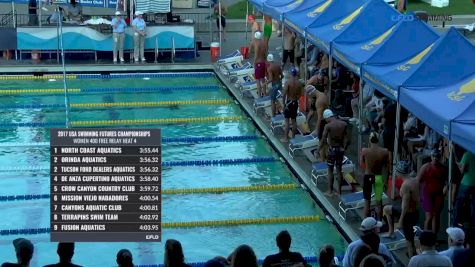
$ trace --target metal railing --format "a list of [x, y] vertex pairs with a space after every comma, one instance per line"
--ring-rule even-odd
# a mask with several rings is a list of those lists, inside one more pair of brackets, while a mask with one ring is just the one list
[[10, 13], [0, 15], [1, 19], [0, 20], [0, 27], [14, 27], [14, 16], [13, 11], [9, 12]]

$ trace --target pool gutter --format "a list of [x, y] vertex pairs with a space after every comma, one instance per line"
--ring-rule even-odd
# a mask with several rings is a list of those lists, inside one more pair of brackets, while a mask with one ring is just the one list
[[289, 154], [287, 149], [274, 134], [269, 127], [254, 111], [252, 106], [244, 99], [239, 90], [235, 88], [217, 68], [214, 68], [216, 75], [224, 85], [225, 84], [236, 100], [238, 100], [243, 108], [259, 129], [265, 136], [280, 155], [286, 162], [291, 169], [305, 186], [320, 205], [325, 212], [331, 217], [332, 221], [347, 240], [349, 242], [359, 239], [359, 235], [354, 230], [351, 226], [341, 219], [338, 212], [323, 194], [322, 192], [315, 187], [311, 181], [311, 177]]

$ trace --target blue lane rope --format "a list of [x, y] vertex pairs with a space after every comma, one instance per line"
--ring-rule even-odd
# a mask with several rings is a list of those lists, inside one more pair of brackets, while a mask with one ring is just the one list
[[46, 199], [50, 199], [50, 195], [48, 194], [40, 194], [38, 195], [18, 195], [4, 196], [0, 196], [0, 202], [13, 201], [35, 200]]
[[[253, 158], [230, 159], [212, 160], [203, 160], [181, 161], [174, 161], [162, 162], [161, 166], [165, 167], [180, 166], [200, 166], [223, 165], [229, 165], [249, 163], [263, 163], [276, 161], [275, 157], [255, 157]], [[45, 165], [41, 166], [41, 165], [34, 166], [17, 166], [4, 168], [0, 168], [0, 172], [16, 172], [39, 171], [50, 171], [50, 165]]]
[[130, 73], [124, 74], [116, 73], [104, 75], [98, 74], [80, 74], [76, 75], [76, 79], [94, 79], [101, 78], [105, 79], [118, 78], [141, 78], [145, 77], [154, 78], [168, 78], [191, 77], [213, 77], [216, 75], [212, 72], [178, 72], [176, 73]]
[[222, 165], [230, 165], [234, 164], [253, 163], [274, 162], [276, 159], [272, 157], [256, 157], [254, 158], [231, 159], [213, 160], [205, 160], [183, 161], [176, 161], [162, 162], [162, 166], [164, 167], [177, 166], [199, 166]]
[[[188, 143], [209, 142], [234, 142], [256, 140], [258, 137], [254, 135], [248, 135], [246, 136], [218, 136], [184, 137], [166, 137], [162, 138], [162, 143]], [[6, 143], [0, 143], [0, 147], [41, 147], [48, 146], [51, 144], [48, 142], [36, 142], [24, 143], [8, 142]]]
[[34, 109], [53, 108], [65, 108], [65, 105], [63, 104], [15, 104], [13, 105], [4, 105], [0, 106], [0, 109]]
[[0, 122], [0, 128], [8, 128], [27, 127], [34, 127], [32, 128], [40, 127], [50, 127], [61, 126], [61, 127], [65, 125], [65, 122], [26, 122], [22, 123], [22, 122], [17, 123], [9, 122]]
[[187, 143], [208, 142], [215, 142], [226, 141], [230, 142], [235, 141], [242, 141], [253, 140], [257, 139], [257, 136], [253, 135], [248, 135], [250, 136], [212, 136], [206, 137], [208, 136], [198, 137], [168, 137], [162, 138], [162, 142], [165, 143], [182, 142]]
[[158, 87], [143, 87], [135, 88], [137, 87], [126, 88], [128, 87], [122, 88], [81, 88], [80, 93], [98, 93], [133, 92], [145, 92], [166, 91], [189, 90], [216, 90], [220, 88], [216, 85], [196, 85], [194, 86], [180, 86]]

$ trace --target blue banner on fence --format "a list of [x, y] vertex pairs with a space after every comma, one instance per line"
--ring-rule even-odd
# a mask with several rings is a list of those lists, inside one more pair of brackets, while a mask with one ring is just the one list
[[[112, 8], [116, 8], [117, 2], [121, 2], [121, 0], [78, 0], [76, 1], [82, 5], [82, 6], [93, 7]], [[0, 3], [9, 3], [13, 2], [19, 4], [28, 4], [29, 0], [0, 0]], [[67, 0], [54, 0], [53, 2], [61, 5], [65, 5], [69, 3], [71, 1]], [[36, 0], [38, 1], [42, 1], [42, 5], [44, 5], [49, 2], [52, 2], [49, 0]]]

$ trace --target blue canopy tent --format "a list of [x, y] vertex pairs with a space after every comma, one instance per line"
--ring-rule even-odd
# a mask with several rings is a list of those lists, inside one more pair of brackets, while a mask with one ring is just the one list
[[335, 38], [331, 46], [332, 50], [331, 55], [353, 72], [360, 75], [360, 66], [364, 63], [377, 51], [382, 43], [396, 31], [398, 26], [393, 18], [400, 14], [382, 0], [372, 0], [364, 9], [360, 15], [339, 36]]
[[294, 10], [290, 13], [285, 15], [284, 20], [284, 24], [289, 27], [294, 31], [299, 33], [303, 35], [303, 33], [307, 26], [311, 24], [315, 20], [326, 10], [333, 0], [327, 0], [329, 1], [321, 0], [307, 0], [300, 6]]
[[339, 35], [357, 18], [369, 1], [365, 0], [354, 0], [350, 1], [344, 0], [328, 0], [327, 3], [331, 2], [326, 10], [311, 23], [305, 30], [308, 34], [309, 40], [328, 54], [330, 53], [330, 42]]
[[[456, 143], [475, 154], [475, 114], [475, 100], [471, 100], [472, 102], [463, 113], [452, 122], [451, 127], [451, 140]], [[475, 94], [475, 78], [474, 76], [470, 83], [465, 85], [470, 86], [470, 97], [473, 99]]]
[[249, 0], [249, 1], [259, 12], [263, 12], [264, 6], [264, 2], [267, 0]]
[[[406, 81], [402, 84], [399, 94], [399, 100], [401, 104], [423, 121], [430, 127], [449, 139], [451, 135], [450, 122], [456, 118], [465, 111], [475, 98], [473, 84], [470, 89], [467, 84], [475, 78], [475, 46], [452, 27], [434, 46], [430, 52], [419, 66]], [[473, 113], [471, 118], [475, 120], [475, 113]]]
[[284, 17], [285, 13], [290, 12], [296, 9], [304, 3], [304, 0], [269, 0], [264, 2], [263, 13], [275, 19], [279, 20], [283, 20], [283, 15]]
[[431, 45], [440, 37], [432, 28], [422, 21], [413, 21], [411, 22], [401, 22], [392, 34], [366, 62], [361, 68], [362, 78], [365, 82], [388, 97], [394, 100], [398, 100], [398, 89], [413, 72], [424, 56], [429, 52], [432, 47]]

